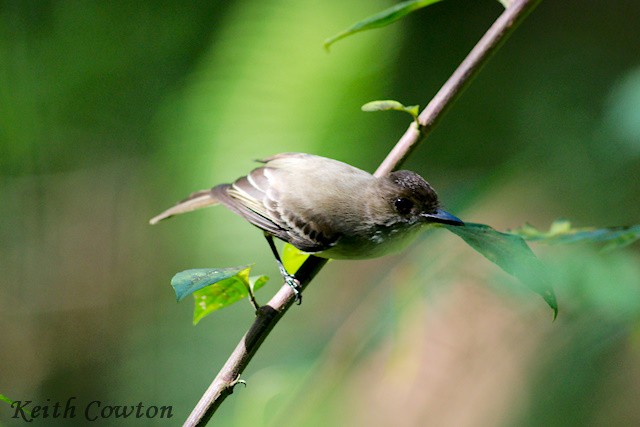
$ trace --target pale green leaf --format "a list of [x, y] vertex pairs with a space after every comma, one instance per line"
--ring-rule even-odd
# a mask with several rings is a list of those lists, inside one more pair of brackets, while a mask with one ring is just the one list
[[419, 105], [406, 106], [399, 102], [394, 100], [375, 100], [377, 101], [372, 101], [365, 104], [361, 107], [362, 111], [368, 112], [383, 111], [387, 111], [392, 110], [405, 112], [411, 115], [416, 120], [419, 112]]
[[220, 281], [197, 291], [193, 293], [195, 303], [194, 310], [193, 323], [196, 324], [205, 317], [218, 310], [241, 300], [249, 296], [249, 288], [254, 292], [266, 284], [269, 279], [265, 276], [258, 276], [250, 278], [248, 275], [251, 268], [246, 268], [234, 276]]
[[285, 243], [282, 255], [282, 261], [286, 270], [290, 274], [295, 274], [300, 267], [309, 256], [309, 254], [301, 251], [289, 243]]

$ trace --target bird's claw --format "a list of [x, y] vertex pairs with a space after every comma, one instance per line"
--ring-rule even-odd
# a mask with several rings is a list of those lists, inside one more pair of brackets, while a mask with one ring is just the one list
[[295, 295], [295, 301], [297, 305], [300, 305], [302, 301], [302, 288], [299, 280], [294, 277], [293, 275], [287, 274], [285, 276], [284, 274], [285, 283], [291, 287]]

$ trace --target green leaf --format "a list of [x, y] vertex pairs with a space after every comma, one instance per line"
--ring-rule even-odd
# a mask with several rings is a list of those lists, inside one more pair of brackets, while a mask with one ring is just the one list
[[358, 32], [383, 27], [388, 25], [398, 20], [412, 12], [419, 9], [441, 1], [442, 0], [410, 0], [398, 4], [362, 20], [345, 30], [325, 40], [324, 47], [328, 50], [331, 45], [337, 41]]
[[379, 100], [375, 101], [372, 101], [365, 104], [361, 107], [362, 111], [368, 112], [381, 111], [387, 111], [392, 110], [405, 112], [409, 114], [416, 120], [418, 116], [419, 110], [419, 105], [406, 106], [399, 102], [394, 100]]
[[269, 279], [268, 276], [262, 275], [258, 276], [253, 276], [249, 277], [249, 281], [250, 287], [252, 292], [254, 292], [261, 288], [267, 283]]
[[544, 266], [531, 250], [522, 237], [513, 234], [501, 233], [488, 226], [483, 224], [465, 223], [465, 226], [442, 225], [450, 231], [460, 237], [473, 248], [489, 260], [497, 265], [506, 272], [516, 277], [532, 290], [540, 295], [554, 311], [554, 320], [557, 315], [558, 309], [556, 298], [545, 272]]
[[282, 261], [288, 273], [295, 274], [300, 267], [309, 256], [309, 254], [301, 251], [289, 243], [285, 243], [282, 255]]
[[237, 266], [239, 267], [219, 268], [191, 269], [176, 274], [171, 280], [171, 284], [176, 294], [177, 301], [181, 301], [187, 296], [205, 287], [223, 280], [231, 278], [246, 270], [250, 270], [250, 266]]
[[243, 299], [249, 296], [249, 289], [254, 292], [264, 286], [269, 279], [265, 276], [261, 276], [249, 277], [250, 267], [247, 267], [234, 276], [224, 279], [192, 293], [195, 301], [193, 323], [196, 324], [201, 320], [215, 311], [225, 307]]
[[608, 242], [603, 249], [610, 250], [628, 245], [640, 239], [640, 225], [612, 227], [605, 228], [583, 227], [573, 227], [567, 219], [555, 220], [548, 231], [542, 231], [528, 224], [517, 229], [511, 230], [509, 232], [520, 236], [526, 240], [550, 244], [563, 244], [581, 242]]

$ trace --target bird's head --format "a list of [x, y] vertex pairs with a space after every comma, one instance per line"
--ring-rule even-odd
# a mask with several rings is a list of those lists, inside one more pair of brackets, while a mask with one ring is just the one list
[[380, 186], [386, 206], [385, 210], [395, 217], [395, 222], [400, 222], [413, 224], [424, 223], [437, 223], [453, 225], [464, 225], [462, 221], [453, 215], [441, 209], [436, 191], [421, 176], [411, 171], [402, 170], [392, 172], [387, 176], [380, 179]]

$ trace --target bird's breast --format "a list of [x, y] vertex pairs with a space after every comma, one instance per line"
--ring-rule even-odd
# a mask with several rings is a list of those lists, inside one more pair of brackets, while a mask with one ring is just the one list
[[407, 246], [417, 235], [421, 228], [420, 224], [416, 224], [409, 226], [387, 227], [372, 227], [368, 229], [360, 229], [355, 232], [349, 233], [342, 233], [340, 237], [332, 247], [324, 251], [314, 254], [314, 255], [325, 258], [342, 259], [365, 259], [376, 258], [396, 252]]

